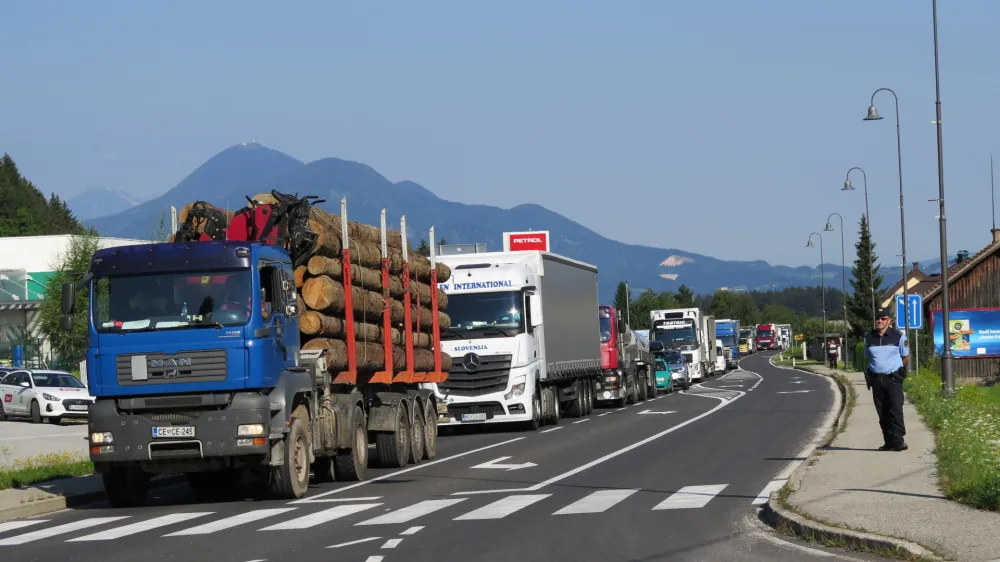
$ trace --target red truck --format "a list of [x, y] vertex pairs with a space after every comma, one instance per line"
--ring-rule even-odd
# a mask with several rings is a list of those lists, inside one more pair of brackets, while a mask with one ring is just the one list
[[778, 336], [776, 326], [772, 324], [758, 324], [756, 328], [756, 342], [758, 350], [773, 350], [778, 348]]

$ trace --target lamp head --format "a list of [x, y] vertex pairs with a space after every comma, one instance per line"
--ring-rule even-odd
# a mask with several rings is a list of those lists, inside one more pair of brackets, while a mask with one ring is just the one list
[[813, 242], [812, 244], [811, 237], [807, 242], [806, 248], [810, 248], [814, 247]]
[[832, 227], [831, 223], [828, 222], [825, 227], [824, 231], [831, 232], [835, 231], [834, 230]]
[[875, 106], [871, 105], [868, 109], [868, 115], [863, 120], [880, 120], [883, 118], [879, 115]]
[[843, 186], [842, 191], [851, 191], [855, 190], [852, 185], [851, 181], [848, 178], [844, 183], [844, 188]]

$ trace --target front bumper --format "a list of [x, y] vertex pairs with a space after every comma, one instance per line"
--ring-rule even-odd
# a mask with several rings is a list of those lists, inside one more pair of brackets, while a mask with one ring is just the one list
[[531, 421], [533, 416], [533, 397], [535, 393], [535, 381], [526, 374], [514, 371], [509, 377], [508, 388], [501, 392], [490, 393], [477, 396], [444, 395], [435, 387], [435, 395], [438, 400], [438, 425], [455, 425], [513, 423]]
[[[267, 454], [269, 450], [269, 429], [270, 411], [268, 397], [253, 393], [239, 393], [234, 395], [228, 406], [222, 409], [186, 411], [174, 410], [154, 410], [133, 413], [119, 410], [115, 399], [99, 399], [90, 410], [89, 419], [90, 457], [94, 463], [177, 461]], [[249, 435], [238, 435], [240, 425], [261, 426], [262, 432]], [[94, 439], [94, 434], [102, 434], [100, 439]], [[106, 440], [109, 433], [112, 440]]]
[[90, 399], [64, 399], [55, 401], [45, 400], [39, 397], [40, 415], [44, 418], [57, 418], [61, 419], [68, 418], [87, 418], [94, 401]]

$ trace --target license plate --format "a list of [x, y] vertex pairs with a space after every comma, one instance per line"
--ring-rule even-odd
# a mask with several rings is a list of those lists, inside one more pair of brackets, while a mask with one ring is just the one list
[[192, 426], [173, 426], [171, 427], [156, 427], [152, 428], [152, 434], [154, 438], [189, 437], [195, 437], [195, 428]]
[[84, 411], [88, 410], [88, 406], [86, 405], [69, 405], [68, 408], [69, 410], [80, 411]]
[[464, 414], [460, 417], [462, 421], [487, 421], [487, 413], [471, 413], [469, 414]]

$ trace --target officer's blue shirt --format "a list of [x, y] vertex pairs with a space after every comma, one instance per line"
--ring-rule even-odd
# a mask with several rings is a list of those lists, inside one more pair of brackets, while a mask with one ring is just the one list
[[865, 354], [868, 361], [868, 370], [878, 374], [890, 374], [900, 369], [903, 365], [902, 358], [909, 355], [908, 345], [905, 337], [899, 330], [889, 327], [884, 335], [879, 335], [875, 329], [865, 334]]

